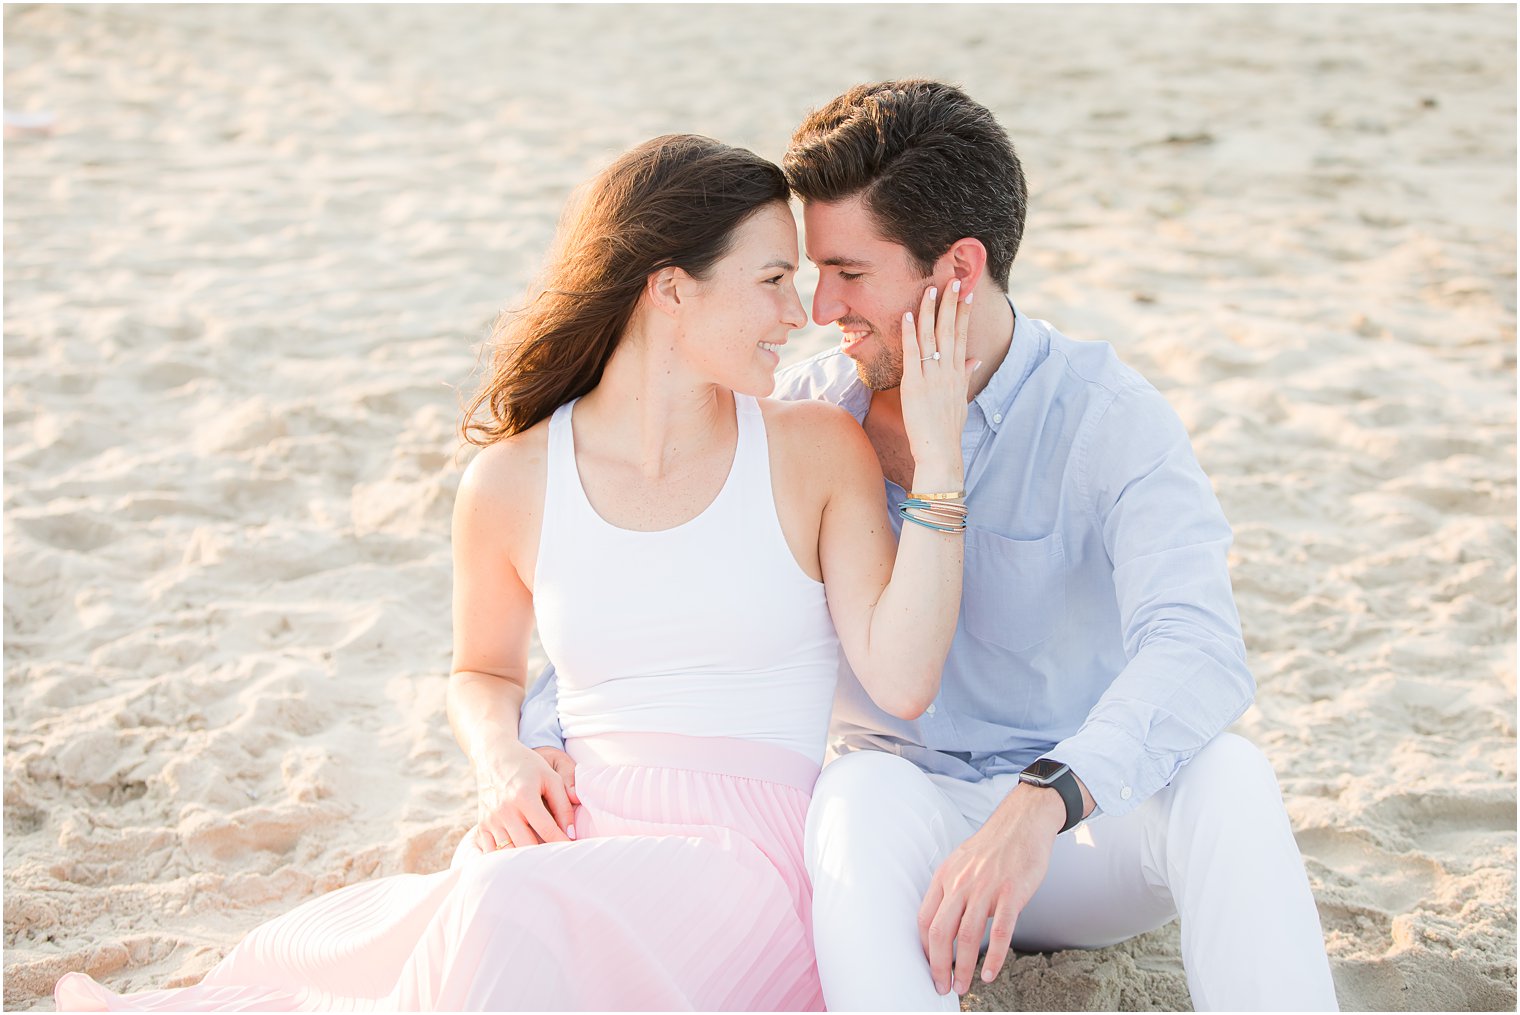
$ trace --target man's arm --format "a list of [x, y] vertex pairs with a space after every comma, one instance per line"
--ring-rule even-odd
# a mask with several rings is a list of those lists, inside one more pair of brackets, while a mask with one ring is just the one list
[[1184, 426], [1160, 394], [1147, 387], [1123, 391], [1091, 432], [1080, 455], [1079, 480], [1111, 561], [1127, 663], [1075, 732], [1053, 748], [1048, 756], [1070, 765], [1104, 813], [1126, 814], [1168, 784], [1185, 763], [1246, 710], [1254, 698], [1255, 683], [1245, 661], [1245, 650], [1226, 562], [1232, 534], [1207, 478], [1195, 458]]
[[[1167, 784], [1187, 761], [1249, 706], [1254, 693], [1225, 560], [1232, 535], [1210, 485], [1194, 456], [1184, 427], [1159, 393], [1139, 386], [1121, 392], [1072, 451], [1078, 482], [1111, 561], [1127, 662], [1075, 733], [1055, 746], [1047, 755], [1070, 766], [1082, 785], [1085, 813], [1095, 804], [1112, 815], [1129, 811]], [[1021, 783], [937, 871], [920, 911], [919, 929], [937, 989], [969, 990], [983, 928], [993, 919], [982, 979], [992, 982], [1006, 957], [1018, 915], [1043, 880], [1054, 840], [1066, 817], [1058, 792]], [[961, 957], [952, 965], [952, 945]]]

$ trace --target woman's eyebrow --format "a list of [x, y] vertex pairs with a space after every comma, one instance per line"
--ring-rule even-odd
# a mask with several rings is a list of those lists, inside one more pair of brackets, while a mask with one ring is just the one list
[[783, 259], [774, 259], [762, 266], [761, 270], [766, 270], [774, 268], [781, 268], [787, 271], [795, 272], [797, 269], [795, 264]]

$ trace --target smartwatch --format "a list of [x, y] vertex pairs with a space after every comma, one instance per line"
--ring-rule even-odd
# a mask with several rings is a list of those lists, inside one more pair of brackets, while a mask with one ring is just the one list
[[1053, 759], [1046, 758], [1035, 761], [1019, 774], [1019, 781], [1040, 787], [1055, 789], [1061, 797], [1066, 807], [1066, 820], [1059, 832], [1064, 832], [1074, 827], [1083, 820], [1084, 805], [1081, 791], [1076, 778], [1069, 766]]

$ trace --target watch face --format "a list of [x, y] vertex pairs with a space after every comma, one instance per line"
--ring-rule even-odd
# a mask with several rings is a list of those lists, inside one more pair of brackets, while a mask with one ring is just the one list
[[1068, 766], [1061, 762], [1050, 759], [1040, 759], [1025, 769], [1026, 773], [1036, 779], [1046, 782], [1056, 777], [1066, 770]]

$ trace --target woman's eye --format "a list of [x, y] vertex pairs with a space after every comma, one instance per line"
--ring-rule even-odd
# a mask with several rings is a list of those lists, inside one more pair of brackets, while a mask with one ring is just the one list
[[766, 284], [779, 285], [784, 278], [784, 275], [779, 275], [765, 280]]

